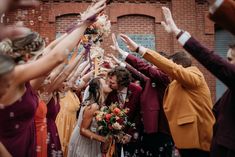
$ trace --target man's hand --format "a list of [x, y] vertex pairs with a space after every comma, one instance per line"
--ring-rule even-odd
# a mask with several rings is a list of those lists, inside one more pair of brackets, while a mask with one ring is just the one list
[[120, 36], [122, 40], [127, 46], [127, 47], [130, 51], [135, 52], [137, 50], [138, 46], [138, 44], [136, 43], [130, 38], [126, 35], [124, 34], [120, 34]]
[[122, 141], [121, 139], [122, 144], [126, 144], [129, 143], [132, 137], [131, 135], [127, 134], [125, 134], [122, 139]]
[[161, 23], [165, 30], [169, 33], [175, 33], [177, 35], [179, 32], [180, 34], [180, 28], [179, 30], [175, 23], [172, 17], [171, 11], [168, 9], [170, 8], [162, 7], [163, 14], [165, 19], [165, 23], [163, 20]]

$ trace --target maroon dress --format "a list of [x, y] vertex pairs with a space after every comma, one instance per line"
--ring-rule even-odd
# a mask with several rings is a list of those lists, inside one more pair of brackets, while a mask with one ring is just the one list
[[15, 157], [35, 157], [36, 155], [36, 140], [35, 135], [34, 114], [35, 114], [38, 103], [38, 99], [35, 92], [32, 89], [32, 88], [29, 83], [26, 83], [26, 91], [22, 97], [22, 98], [17, 101], [11, 105], [6, 107], [2, 109], [0, 109], [0, 140], [7, 149], [12, 156]]
[[60, 109], [60, 105], [58, 99], [55, 103], [55, 99], [53, 97], [49, 102], [47, 106], [48, 111], [47, 114], [47, 122], [48, 140], [48, 157], [60, 157], [62, 156], [62, 152], [61, 145], [57, 128], [55, 121], [58, 113], [59, 113]]

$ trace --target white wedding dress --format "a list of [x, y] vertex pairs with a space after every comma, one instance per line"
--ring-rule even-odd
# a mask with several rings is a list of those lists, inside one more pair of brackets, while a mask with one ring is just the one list
[[[68, 157], [101, 157], [100, 142], [96, 141], [96, 140], [85, 137], [81, 135], [80, 134], [80, 126], [83, 118], [84, 106], [82, 106], [80, 112], [77, 124], [73, 131], [73, 132], [70, 139], [68, 151]], [[95, 118], [93, 118], [90, 128], [91, 131], [95, 133], [97, 133], [97, 124]]]

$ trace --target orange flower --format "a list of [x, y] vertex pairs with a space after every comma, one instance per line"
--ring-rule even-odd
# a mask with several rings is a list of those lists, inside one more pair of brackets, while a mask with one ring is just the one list
[[113, 111], [113, 112], [115, 115], [119, 115], [121, 111], [119, 108], [115, 108]]
[[88, 39], [85, 35], [84, 37], [83, 35], [82, 40], [84, 43], [88, 42]]

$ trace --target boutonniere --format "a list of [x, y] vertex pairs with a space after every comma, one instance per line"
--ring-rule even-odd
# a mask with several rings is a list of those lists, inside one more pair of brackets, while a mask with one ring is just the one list
[[133, 93], [129, 90], [127, 92], [127, 96], [125, 102], [129, 102], [130, 95]]

